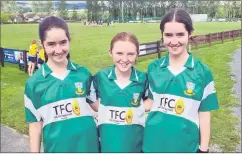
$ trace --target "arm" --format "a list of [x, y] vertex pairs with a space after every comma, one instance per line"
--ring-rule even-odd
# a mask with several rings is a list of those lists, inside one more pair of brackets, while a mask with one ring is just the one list
[[153, 104], [153, 100], [149, 98], [148, 97], [145, 101], [144, 99], [144, 103], [145, 111], [148, 112], [150, 111]]
[[99, 104], [99, 100], [96, 100], [94, 103], [90, 104], [90, 107], [96, 112], [98, 112]]
[[42, 133], [42, 128], [43, 122], [32, 122], [34, 123], [29, 123], [29, 136], [30, 148], [30, 152], [40, 152], [41, 143]]
[[87, 83], [88, 86], [87, 87], [88, 91], [87, 96], [87, 101], [92, 109], [93, 110], [96, 112], [98, 112], [99, 104], [100, 103], [98, 98], [97, 93], [98, 93], [96, 84], [97, 84], [96, 78], [97, 78], [96, 76], [92, 76], [90, 72], [90, 76], [89, 79]]
[[207, 151], [208, 149], [209, 142], [210, 136], [210, 112], [199, 112], [199, 116], [200, 130], [200, 148], [198, 148], [202, 151]]

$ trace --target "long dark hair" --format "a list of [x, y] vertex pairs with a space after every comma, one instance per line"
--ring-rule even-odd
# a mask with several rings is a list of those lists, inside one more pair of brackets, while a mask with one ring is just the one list
[[[70, 35], [68, 27], [66, 22], [61, 18], [53, 16], [48, 16], [50, 17], [46, 17], [43, 21], [40, 22], [39, 27], [39, 38], [43, 46], [43, 42], [46, 38], [46, 32], [52, 28], [60, 28], [64, 30], [69, 41], [70, 41]], [[45, 60], [47, 63], [48, 57], [46, 53], [45, 51]], [[68, 52], [67, 59], [71, 58], [70, 57], [70, 54]], [[43, 47], [44, 49], [44, 46]]]
[[[164, 27], [167, 22], [172, 22], [173, 20], [179, 23], [183, 23], [185, 26], [185, 28], [190, 36], [193, 31], [194, 30], [192, 20], [189, 14], [185, 10], [177, 8], [174, 9], [172, 9], [164, 15], [161, 21], [160, 25], [160, 29], [162, 33], [162, 36], [161, 40], [163, 43], [163, 37]], [[193, 41], [192, 37], [191, 40]]]

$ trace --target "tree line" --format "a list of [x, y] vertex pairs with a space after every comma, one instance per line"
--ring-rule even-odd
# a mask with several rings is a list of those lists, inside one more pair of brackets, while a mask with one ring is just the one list
[[100, 21], [98, 20], [107, 21], [111, 21], [116, 20], [120, 22], [126, 22], [132, 20], [155, 19], [160, 19], [166, 12], [172, 8], [182, 8], [186, 10], [192, 14], [207, 14], [209, 18], [241, 18], [241, 1], [198, 1], [180, 0], [181, 1], [172, 0], [113, 0], [100, 1], [96, 0], [90, 0], [86, 1], [86, 11], [78, 11], [74, 3], [72, 9], [68, 11], [65, 0], [60, 0], [55, 7], [52, 1], [32, 1], [30, 9], [25, 11], [23, 7], [17, 5], [15, 1], [1, 1], [1, 20], [5, 19], [6, 20], [17, 14], [28, 12], [33, 12], [44, 15], [52, 15], [54, 14], [63, 18], [67, 20], [77, 20]]

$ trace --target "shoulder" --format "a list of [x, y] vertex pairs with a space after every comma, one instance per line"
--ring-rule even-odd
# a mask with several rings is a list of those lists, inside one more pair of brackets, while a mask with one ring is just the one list
[[211, 70], [208, 65], [198, 59], [194, 57], [193, 56], [194, 62], [194, 68], [198, 71], [205, 75], [212, 72], [211, 71]]
[[41, 68], [37, 70], [31, 77], [27, 79], [26, 84], [27, 87], [33, 90], [35, 86], [39, 84], [39, 82], [43, 80], [44, 78], [43, 74], [42, 73], [42, 68]]
[[165, 59], [167, 57], [162, 57], [152, 62], [148, 65], [148, 68], [147, 72], [150, 72], [161, 65], [161, 64]]
[[85, 67], [80, 65], [73, 62], [72, 63], [73, 67], [76, 68], [77, 72], [80, 73], [87, 75], [91, 75], [91, 72]]
[[111, 71], [113, 71], [111, 66], [106, 68], [105, 68], [98, 71], [95, 75], [96, 76], [109, 76], [110, 73], [115, 73]]
[[139, 70], [135, 68], [134, 69], [136, 72], [137, 78], [138, 76], [139, 81], [144, 81], [144, 83], [147, 79], [147, 73]]

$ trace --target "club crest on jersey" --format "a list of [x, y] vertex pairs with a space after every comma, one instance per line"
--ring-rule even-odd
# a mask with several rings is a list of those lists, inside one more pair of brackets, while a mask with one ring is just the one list
[[131, 104], [137, 106], [135, 105], [139, 105], [138, 104], [139, 93], [134, 93], [133, 95], [133, 99], [131, 103]]
[[193, 94], [194, 87], [195, 89], [195, 84], [191, 82], [187, 82], [186, 87], [188, 89], [183, 92], [187, 95], [190, 96], [196, 95], [195, 94], [194, 92]]
[[130, 124], [132, 123], [133, 115], [133, 113], [131, 109], [129, 109], [126, 114], [126, 117], [125, 118], [127, 123]]
[[183, 99], [179, 98], [181, 99], [178, 99], [175, 105], [175, 112], [179, 115], [184, 112], [185, 107]]
[[79, 104], [77, 100], [74, 100], [72, 103], [72, 109], [75, 115], [79, 116], [80, 114], [80, 108]]
[[77, 95], [81, 95], [85, 93], [84, 92], [82, 89], [83, 87], [83, 83], [81, 82], [76, 82], [75, 85], [76, 89], [77, 87], [76, 93]]

